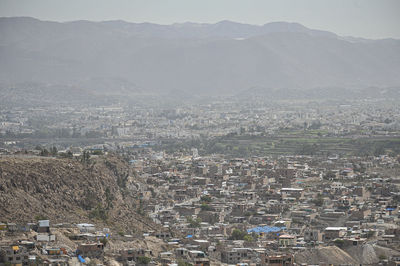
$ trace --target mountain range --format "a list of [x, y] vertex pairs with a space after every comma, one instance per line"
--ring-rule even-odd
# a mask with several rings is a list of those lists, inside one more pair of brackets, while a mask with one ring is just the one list
[[400, 40], [392, 39], [369, 40], [360, 38], [338, 36], [330, 32], [310, 29], [298, 23], [278, 22], [269, 23], [261, 26], [244, 24], [228, 21], [223, 21], [213, 24], [187, 23], [178, 23], [170, 25], [161, 25], [149, 23], [132, 23], [121, 21], [92, 22], [88, 21], [57, 22], [43, 21], [27, 17], [2, 17], [0, 21], [0, 83], [6, 86], [29, 82], [48, 84], [60, 84], [103, 93], [166, 93], [180, 91], [193, 94], [206, 95], [236, 94], [254, 88], [307, 90], [312, 88], [335, 87], [347, 88], [384, 87], [398, 87], [400, 83]]

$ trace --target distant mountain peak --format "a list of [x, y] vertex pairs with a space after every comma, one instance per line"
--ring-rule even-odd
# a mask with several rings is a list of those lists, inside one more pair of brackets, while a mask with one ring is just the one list
[[254, 26], [254, 25], [242, 23], [236, 22], [229, 20], [222, 20], [214, 24], [219, 24], [234, 25], [249, 25]]

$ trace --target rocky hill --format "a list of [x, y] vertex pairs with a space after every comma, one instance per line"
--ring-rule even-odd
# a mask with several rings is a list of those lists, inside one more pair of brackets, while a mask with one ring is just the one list
[[133, 233], [154, 228], [153, 224], [145, 217], [139, 214], [140, 203], [138, 199], [137, 190], [140, 185], [131, 172], [126, 162], [115, 156], [108, 156], [92, 159], [84, 163], [75, 159], [60, 159], [45, 157], [0, 157], [0, 212], [1, 222], [28, 222], [43, 218], [48, 218], [54, 223], [77, 223], [90, 222], [105, 225], [112, 228], [128, 231]]

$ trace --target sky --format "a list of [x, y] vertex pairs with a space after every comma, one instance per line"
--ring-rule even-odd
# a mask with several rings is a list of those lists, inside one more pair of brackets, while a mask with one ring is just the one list
[[162, 24], [168, 24], [186, 22], [214, 23], [223, 20], [228, 20], [245, 23], [261, 25], [270, 22], [278, 21], [297, 22], [309, 28], [331, 31], [343, 36], [351, 36], [376, 39], [381, 38], [393, 38], [400, 39], [400, 0], [0, 0], [0, 17], [23, 16], [28, 16], [44, 20], [58, 21], [89, 20], [93, 21], [116, 20], [124, 20], [130, 22], [148, 22]]

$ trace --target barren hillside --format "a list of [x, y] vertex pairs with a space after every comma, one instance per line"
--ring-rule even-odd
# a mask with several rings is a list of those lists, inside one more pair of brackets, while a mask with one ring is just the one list
[[71, 222], [91, 222], [99, 224], [105, 224], [111, 227], [128, 229], [133, 232], [138, 232], [152, 228], [152, 223], [137, 213], [139, 205], [136, 189], [139, 185], [131, 174], [127, 164], [122, 159], [112, 156], [102, 158], [90, 159], [90, 162], [83, 163], [74, 159], [62, 159], [33, 157], [0, 157], [0, 217], [3, 222], [27, 222], [42, 218], [48, 218], [54, 223]]

